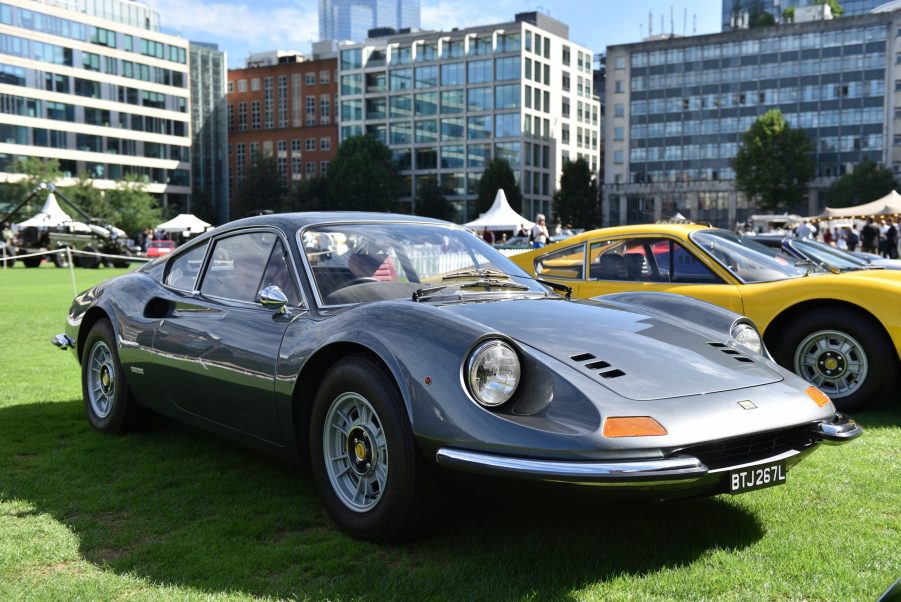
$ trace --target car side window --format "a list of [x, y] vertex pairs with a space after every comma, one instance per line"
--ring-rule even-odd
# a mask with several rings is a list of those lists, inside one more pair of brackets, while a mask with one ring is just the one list
[[170, 263], [169, 268], [164, 281], [166, 285], [176, 289], [188, 291], [194, 290], [195, 283], [202, 264], [203, 259], [209, 243], [205, 243], [177, 256]]
[[669, 242], [663, 239], [623, 239], [619, 240], [592, 242], [590, 254], [589, 278], [593, 280], [611, 280], [641, 282], [665, 282], [669, 280]]
[[688, 283], [711, 284], [721, 283], [723, 281], [697, 258], [681, 245], [673, 241], [673, 282]]
[[[260, 290], [269, 286], [277, 286], [283, 291], [287, 298], [289, 306], [296, 306], [300, 304], [298, 291], [294, 279], [291, 274], [290, 266], [286, 250], [280, 241], [276, 240], [275, 244], [273, 247], [260, 284]], [[259, 302], [259, 290], [255, 300]]]
[[228, 237], [217, 241], [213, 249], [208, 267], [201, 283], [200, 291], [203, 295], [246, 302], [253, 302], [257, 300], [261, 281], [277, 236], [270, 232], [252, 232]]
[[569, 279], [582, 279], [584, 273], [585, 251], [585, 245], [582, 244], [553, 252], [538, 258], [535, 263], [535, 269], [537, 274], [542, 277]]

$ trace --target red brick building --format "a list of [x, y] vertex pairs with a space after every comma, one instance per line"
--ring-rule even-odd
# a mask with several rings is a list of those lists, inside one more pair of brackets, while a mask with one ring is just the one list
[[336, 154], [338, 143], [337, 114], [337, 61], [335, 57], [307, 59], [296, 53], [270, 52], [251, 55], [246, 68], [229, 70], [227, 92], [229, 184], [229, 199], [232, 203], [247, 170], [257, 153], [271, 154], [277, 158], [279, 174], [285, 186], [290, 188], [301, 179], [325, 174], [329, 162]]

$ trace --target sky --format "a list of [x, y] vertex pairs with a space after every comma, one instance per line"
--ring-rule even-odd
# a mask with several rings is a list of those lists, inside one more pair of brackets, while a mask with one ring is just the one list
[[[570, 40], [589, 47], [596, 53], [603, 51], [606, 46], [640, 41], [648, 32], [649, 14], [653, 15], [653, 34], [660, 33], [662, 16], [665, 32], [690, 35], [720, 32], [721, 0], [580, 0], [539, 0], [542, 4], [508, 0], [421, 0], [422, 28], [444, 30], [511, 21], [517, 12], [538, 10], [570, 25]], [[241, 67], [249, 53], [273, 50], [295, 50], [306, 53], [318, 36], [318, 0], [143, 0], [160, 12], [162, 29], [194, 41], [214, 43], [228, 53], [229, 67]]]

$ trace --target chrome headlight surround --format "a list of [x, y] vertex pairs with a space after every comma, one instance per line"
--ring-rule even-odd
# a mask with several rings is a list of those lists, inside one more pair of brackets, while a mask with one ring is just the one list
[[732, 339], [739, 345], [759, 355], [766, 356], [766, 351], [762, 339], [754, 326], [746, 322], [737, 322], [732, 326], [731, 333]]
[[508, 401], [514, 394], [520, 381], [521, 367], [517, 352], [508, 344], [496, 338], [482, 343], [472, 351], [466, 364], [465, 380], [472, 396], [481, 406], [491, 409], [499, 407]]

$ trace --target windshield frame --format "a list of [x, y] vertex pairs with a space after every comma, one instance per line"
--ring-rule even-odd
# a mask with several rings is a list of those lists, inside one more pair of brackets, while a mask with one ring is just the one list
[[[407, 220], [386, 221], [367, 219], [333, 220], [307, 224], [297, 229], [295, 236], [295, 241], [311, 292], [317, 307], [321, 309], [331, 309], [355, 306], [376, 301], [362, 301], [347, 303], [326, 303], [321, 294], [318, 282], [304, 247], [304, 234], [331, 228], [346, 226], [350, 227], [369, 226], [381, 227], [392, 226], [407, 226], [433, 228], [437, 231], [448, 230], [463, 236], [472, 236], [473, 244], [482, 256], [490, 260], [488, 264], [481, 263], [469, 267], [479, 270], [489, 268], [499, 269], [516, 281], [523, 280], [528, 281], [529, 290], [513, 291], [506, 289], [490, 292], [486, 291], [467, 293], [467, 296], [482, 297], [487, 293], [497, 297], [504, 297], [540, 294], [548, 295], [549, 288], [536, 281], [533, 277], [492, 246], [470, 231], [458, 225]], [[460, 291], [441, 296], [460, 297]], [[434, 286], [426, 282], [420, 282], [422, 287]], [[410, 297], [399, 297], [395, 300], [412, 299], [412, 293]], [[464, 284], [466, 280], [461, 280], [459, 284]], [[447, 285], [456, 288], [453, 284]]]
[[[707, 228], [689, 232], [688, 238], [698, 250], [710, 258], [741, 284], [754, 284], [794, 279], [804, 277], [808, 271], [794, 265], [795, 259], [787, 256], [774, 249], [748, 239], [728, 230], [716, 228]], [[706, 249], [702, 242], [698, 240], [698, 236], [713, 236], [743, 248], [743, 252], [750, 251], [766, 258], [765, 262], [771, 264], [775, 271], [782, 272], [785, 276], [777, 278], [750, 280], [742, 276], [718, 257]], [[778, 261], [777, 257], [781, 258], [787, 263], [783, 264]], [[751, 256], [750, 260], [760, 260], [756, 257]]]

